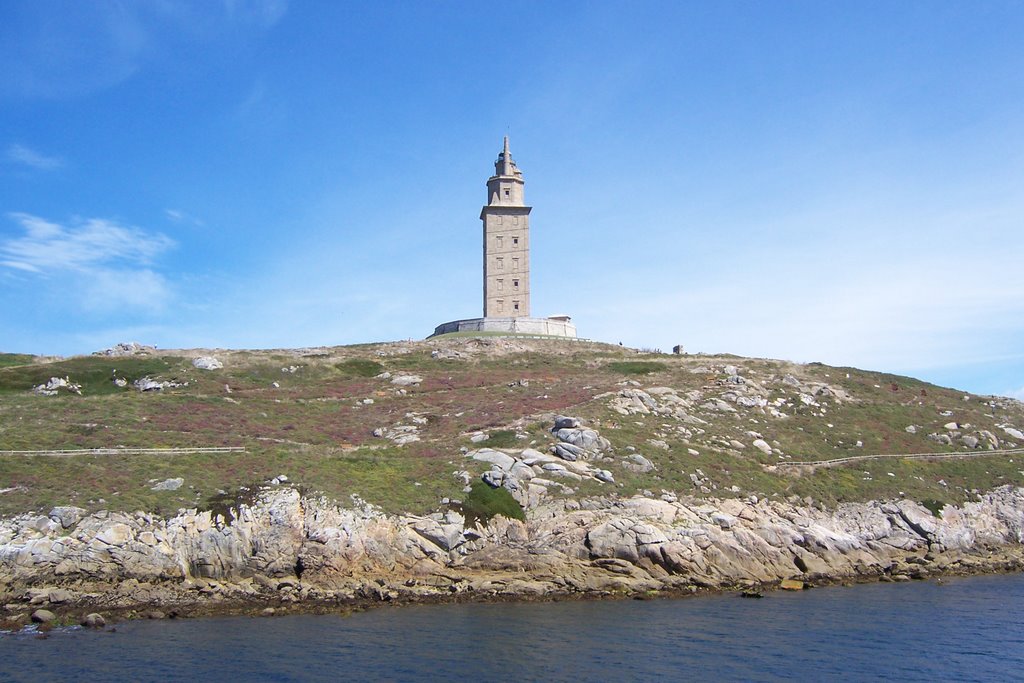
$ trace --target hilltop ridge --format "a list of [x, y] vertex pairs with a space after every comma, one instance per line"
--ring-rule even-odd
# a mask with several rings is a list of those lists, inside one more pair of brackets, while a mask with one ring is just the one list
[[[0, 451], [87, 449], [244, 447], [244, 452], [219, 455], [83, 455], [59, 458], [4, 456], [0, 462], [5, 483], [0, 510], [9, 514], [63, 504], [168, 513], [182, 507], [204, 509], [282, 474], [306, 490], [344, 500], [354, 493], [388, 511], [421, 513], [436, 509], [442, 499], [459, 499], [469, 479], [478, 480], [488, 465], [463, 456], [482, 447], [517, 453], [527, 448], [548, 453], [558, 441], [551, 429], [554, 415], [571, 415], [608, 442], [606, 447], [579, 460], [609, 472], [612, 483], [589, 479], [551, 487], [551, 496], [630, 495], [703, 496], [729, 494], [808, 497], [827, 503], [902, 497], [956, 504], [1003, 484], [1024, 485], [1021, 463], [1003, 452], [1024, 446], [1024, 405], [1012, 399], [976, 396], [909, 378], [849, 368], [730, 356], [656, 354], [596, 342], [510, 337], [453, 338], [336, 347], [257, 351], [213, 349], [167, 350], [128, 345], [92, 355], [39, 363], [23, 355], [0, 369]], [[972, 454], [966, 460], [865, 459], [836, 467], [793, 467], [790, 463], [830, 461], [857, 455]], [[180, 488], [152, 491], [156, 482], [183, 478]], [[79, 394], [66, 387], [45, 388], [54, 377], [69, 382]]]

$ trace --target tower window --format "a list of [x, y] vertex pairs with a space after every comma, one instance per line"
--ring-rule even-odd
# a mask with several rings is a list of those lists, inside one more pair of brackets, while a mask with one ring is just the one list
[[517, 237], [513, 237], [512, 240], [513, 245], [518, 245], [519, 243], [519, 238]]
[[518, 279], [514, 279], [513, 282], [513, 287], [518, 288], [519, 286], [519, 281]]
[[503, 222], [503, 217], [502, 215], [498, 215], [496, 218], [497, 218], [497, 224], [501, 225]]
[[[503, 279], [498, 279], [497, 282], [497, 287], [498, 291], [502, 291], [503, 289]], [[518, 286], [518, 281], [515, 281], [516, 285], [514, 286]]]
[[518, 301], [514, 301], [513, 303], [513, 307], [515, 311], [519, 311], [520, 310], [520, 306]]
[[[518, 271], [519, 267], [519, 259], [517, 258], [513, 258], [512, 261], [512, 270], [514, 271]], [[498, 260], [501, 261], [501, 259]]]
[[[496, 266], [498, 271], [503, 270], [504, 265], [504, 261], [502, 257], [497, 257], [496, 260]], [[517, 263], [518, 259], [516, 259]]]
[[496, 301], [497, 312], [502, 312], [503, 310], [504, 302], [501, 298]]
[[518, 225], [519, 223], [519, 216], [513, 216], [513, 223], [514, 225]]
[[508, 197], [509, 197], [510, 193], [510, 190], [506, 188], [504, 191], [505, 196]]
[[503, 236], [499, 235], [496, 238], [497, 246], [499, 249], [503, 247]]

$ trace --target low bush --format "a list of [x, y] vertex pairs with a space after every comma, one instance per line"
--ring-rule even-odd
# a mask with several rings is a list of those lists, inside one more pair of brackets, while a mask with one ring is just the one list
[[481, 481], [477, 481], [472, 484], [471, 490], [462, 503], [462, 512], [469, 526], [478, 522], [485, 524], [494, 516], [501, 515], [511, 519], [525, 521], [525, 515], [523, 510], [509, 491], [503, 488], [493, 488]]

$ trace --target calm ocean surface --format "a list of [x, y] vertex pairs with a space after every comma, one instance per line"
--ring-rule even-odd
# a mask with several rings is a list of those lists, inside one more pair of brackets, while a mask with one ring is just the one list
[[775, 592], [758, 601], [731, 595], [672, 600], [430, 606], [376, 609], [347, 617], [311, 616], [146, 621], [118, 623], [116, 634], [66, 630], [43, 640], [28, 636], [0, 636], [0, 676], [3, 680], [246, 681], [365, 680], [412, 681], [638, 681], [661, 677], [665, 680], [894, 680], [993, 681], [1024, 680], [1024, 575], [1009, 575], [921, 582], [813, 589], [800, 593]]

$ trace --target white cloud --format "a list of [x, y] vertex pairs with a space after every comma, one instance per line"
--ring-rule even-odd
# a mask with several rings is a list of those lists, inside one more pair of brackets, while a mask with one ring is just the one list
[[107, 264], [125, 263], [133, 265], [149, 265], [155, 256], [173, 246], [174, 242], [163, 234], [149, 234], [136, 227], [125, 227], [105, 219], [87, 219], [71, 227], [65, 227], [28, 214], [14, 213], [9, 216], [24, 227], [26, 235], [0, 243], [0, 255], [17, 267], [44, 272], [67, 270], [86, 272]]
[[48, 156], [21, 144], [11, 144], [6, 151], [6, 157], [9, 162], [24, 165], [37, 170], [54, 170], [63, 166], [64, 162], [60, 157]]
[[91, 310], [107, 309], [122, 306], [137, 308], [160, 308], [171, 296], [171, 291], [163, 276], [152, 269], [154, 258], [174, 246], [173, 240], [159, 233], [150, 233], [136, 227], [121, 225], [113, 221], [95, 218], [76, 221], [67, 227], [30, 214], [15, 213], [8, 215], [24, 229], [24, 235], [0, 242], [0, 266], [49, 278], [74, 278], [71, 289], [84, 308]]

